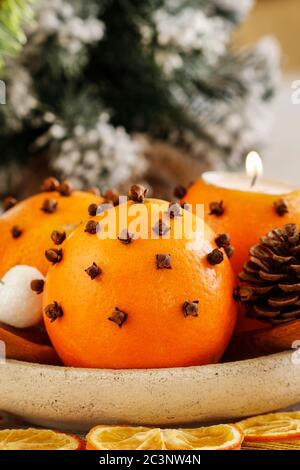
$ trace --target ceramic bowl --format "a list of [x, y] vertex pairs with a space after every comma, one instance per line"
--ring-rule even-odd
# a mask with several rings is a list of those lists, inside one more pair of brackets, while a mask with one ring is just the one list
[[272, 355], [249, 360], [196, 367], [140, 370], [114, 370], [80, 369], [65, 367], [47, 366], [10, 360], [0, 366], [0, 408], [35, 424], [67, 430], [86, 430], [96, 424], [123, 423], [170, 426], [233, 420], [242, 417], [271, 411], [292, 405], [299, 401], [300, 391], [300, 366], [294, 359], [292, 351]]

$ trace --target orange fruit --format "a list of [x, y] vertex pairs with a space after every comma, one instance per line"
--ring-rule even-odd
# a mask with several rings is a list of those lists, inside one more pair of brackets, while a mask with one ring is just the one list
[[82, 440], [75, 436], [50, 430], [27, 428], [29, 429], [8, 429], [0, 430], [0, 450], [82, 450], [84, 446]]
[[290, 441], [294, 439], [300, 439], [300, 412], [285, 412], [281, 413], [273, 413], [254, 417], [243, 420], [238, 423], [238, 425], [242, 430], [245, 436], [245, 443], [257, 442], [258, 443], [263, 442]]
[[[277, 227], [290, 223], [300, 224], [300, 191], [295, 191], [282, 196], [266, 194], [239, 191], [231, 189], [226, 189], [213, 186], [205, 183], [202, 179], [198, 179], [194, 184], [190, 186], [184, 200], [192, 204], [204, 204], [204, 214], [205, 222], [217, 233], [229, 233], [235, 251], [231, 259], [232, 264], [234, 269], [237, 274], [242, 270], [243, 265], [248, 258], [249, 250], [254, 244], [258, 243], [259, 239], [271, 230]], [[288, 212], [280, 217], [274, 208], [274, 203], [282, 198], [287, 204]], [[219, 216], [211, 214], [210, 203], [223, 201], [224, 213]]]
[[[258, 243], [259, 239], [274, 228], [282, 226], [288, 223], [293, 223], [300, 224], [300, 191], [295, 191], [283, 196], [239, 191], [231, 189], [226, 189], [207, 184], [201, 179], [199, 179], [187, 189], [187, 193], [183, 199], [190, 204], [204, 204], [204, 220], [217, 234], [226, 233], [230, 235], [231, 241], [234, 248], [234, 253], [231, 259], [232, 266], [236, 274], [240, 273], [244, 264], [248, 258], [249, 250], [253, 245]], [[250, 319], [246, 319], [241, 315], [239, 319], [237, 327], [239, 331], [253, 329], [267, 326], [264, 323]], [[221, 215], [211, 214], [210, 203], [223, 201], [224, 213]], [[288, 212], [281, 216], [276, 212], [274, 204], [282, 198], [287, 206]]]
[[55, 243], [50, 238], [53, 231], [66, 232], [66, 236], [75, 229], [87, 216], [87, 212], [89, 204], [100, 201], [99, 197], [87, 192], [74, 191], [70, 196], [63, 196], [56, 192], [43, 192], [33, 196], [19, 203], [0, 216], [0, 257], [1, 261], [0, 270], [0, 276], [2, 276], [11, 268], [16, 265], [27, 265], [36, 267], [41, 273], [46, 274], [49, 264], [44, 256], [45, 250]]
[[[64, 363], [69, 366], [105, 368], [152, 368], [197, 365], [218, 362], [230, 339], [236, 319], [236, 306], [232, 296], [234, 278], [229, 260], [221, 253], [223, 261], [216, 265], [209, 264], [207, 257], [216, 247], [212, 230], [192, 214], [178, 207], [181, 214], [165, 221], [161, 220], [164, 236], [158, 235], [158, 222], [152, 222], [169, 211], [169, 203], [148, 198], [143, 205], [130, 201], [108, 211], [79, 226], [64, 243], [62, 260], [49, 269], [44, 292], [44, 317], [47, 331], [56, 350]], [[133, 211], [144, 211], [143, 235], [138, 226], [129, 230], [132, 234], [127, 234], [122, 220], [117, 224], [116, 235], [106, 238], [102, 236], [105, 220], [108, 216], [117, 219], [128, 216], [130, 224], [138, 220]], [[189, 220], [194, 229], [176, 240], [176, 233], [183, 220]], [[101, 229], [98, 235], [87, 232], [97, 223]]]
[[110, 426], [96, 426], [87, 434], [87, 450], [236, 450], [240, 449], [243, 438], [243, 435], [237, 426], [229, 424], [189, 429], [166, 429], [142, 427]]

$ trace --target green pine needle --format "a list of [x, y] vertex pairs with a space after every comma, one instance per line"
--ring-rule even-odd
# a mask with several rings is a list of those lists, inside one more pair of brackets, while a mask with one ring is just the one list
[[0, 69], [3, 65], [3, 61], [6, 56], [14, 56], [19, 52], [22, 46], [26, 41], [25, 35], [22, 29], [22, 25], [31, 18], [32, 13], [30, 5], [32, 0], [0, 0]]

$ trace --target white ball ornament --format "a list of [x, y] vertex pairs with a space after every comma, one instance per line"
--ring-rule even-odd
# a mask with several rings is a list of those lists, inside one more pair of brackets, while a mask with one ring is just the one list
[[42, 295], [35, 292], [31, 289], [31, 282], [35, 280], [40, 280], [44, 281], [44, 276], [34, 267], [22, 265], [18, 265], [10, 269], [3, 277], [0, 281], [0, 321], [15, 328], [26, 328], [36, 325], [42, 319]]

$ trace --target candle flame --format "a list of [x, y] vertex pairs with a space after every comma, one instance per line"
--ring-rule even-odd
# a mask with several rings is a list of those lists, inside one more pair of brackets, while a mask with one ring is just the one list
[[263, 164], [260, 155], [256, 152], [254, 151], [250, 151], [246, 158], [246, 171], [248, 175], [248, 176], [253, 178], [255, 176], [257, 177], [262, 176], [263, 172]]
[[263, 172], [263, 164], [260, 156], [257, 152], [253, 151], [250, 151], [246, 158], [246, 171], [249, 177], [251, 177], [251, 187], [254, 186], [258, 177], [262, 176]]

